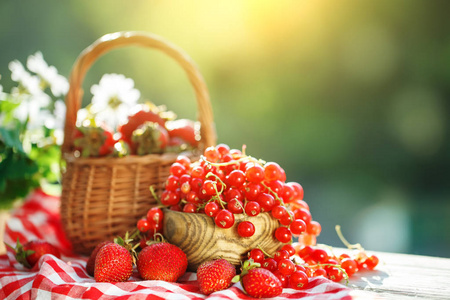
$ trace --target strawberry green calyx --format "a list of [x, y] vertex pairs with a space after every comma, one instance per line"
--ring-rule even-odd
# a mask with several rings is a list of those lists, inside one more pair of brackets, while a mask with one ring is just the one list
[[161, 126], [157, 123], [151, 122], [146, 122], [133, 131], [132, 136], [132, 142], [133, 142], [136, 154], [141, 155], [156, 153], [162, 153], [167, 145], [168, 138], [168, 134], [166, 129]]
[[19, 241], [19, 239], [17, 239], [16, 246], [15, 248], [10, 245], [6, 243], [4, 244], [15, 252], [15, 257], [17, 261], [18, 262], [24, 266], [28, 268], [31, 268], [31, 266], [27, 260], [27, 257], [35, 253], [35, 251], [33, 250], [26, 250], [24, 249], [22, 244]]
[[261, 264], [259, 263], [254, 262], [253, 258], [248, 260], [244, 261], [244, 264], [243, 262], [241, 268], [241, 272], [240, 274], [233, 277], [232, 282], [235, 283], [241, 281], [241, 285], [242, 283], [242, 278], [252, 269], [261, 267]]
[[124, 238], [123, 238], [119, 236], [115, 238], [114, 239], [114, 243], [115, 243], [123, 247], [128, 251], [129, 251], [132, 257], [133, 263], [134, 266], [136, 263], [137, 254], [136, 250], [139, 246], [141, 244], [137, 243], [133, 245], [134, 239], [136, 237], [139, 235], [139, 231], [137, 230], [133, 232], [131, 236], [130, 236], [129, 232], [126, 232]]

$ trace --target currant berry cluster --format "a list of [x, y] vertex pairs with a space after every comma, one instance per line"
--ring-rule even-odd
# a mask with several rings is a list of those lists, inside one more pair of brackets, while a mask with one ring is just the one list
[[261, 265], [261, 267], [270, 271], [279, 279], [284, 289], [290, 287], [299, 290], [304, 289], [307, 285], [310, 278], [321, 276], [325, 277], [333, 281], [338, 282], [347, 279], [355, 273], [362, 270], [371, 270], [375, 268], [379, 262], [378, 257], [374, 255], [368, 256], [362, 248], [354, 256], [344, 253], [338, 256], [327, 250], [316, 246], [302, 245], [298, 243], [283, 245], [272, 257], [259, 248], [255, 248], [248, 252], [248, 258]]
[[[286, 182], [286, 173], [276, 162], [265, 162], [245, 154], [245, 147], [242, 151], [235, 149], [231, 149], [227, 144], [220, 144], [216, 146], [208, 147], [198, 161], [193, 162], [186, 156], [180, 155], [170, 167], [170, 174], [167, 179], [160, 200], [161, 204], [173, 210], [189, 213], [203, 213], [213, 218], [216, 225], [221, 228], [231, 228], [235, 223], [235, 214], [244, 214], [252, 218], [262, 212], [270, 213], [274, 218], [278, 220], [280, 225], [274, 233], [276, 239], [283, 243], [290, 243], [293, 236], [302, 236], [302, 241], [308, 244], [315, 244], [315, 237], [320, 234], [321, 228], [320, 224], [312, 219], [308, 204], [303, 200], [304, 192], [302, 186], [296, 182]], [[237, 224], [238, 234], [243, 237], [249, 237], [254, 234], [255, 228], [250, 218]]]

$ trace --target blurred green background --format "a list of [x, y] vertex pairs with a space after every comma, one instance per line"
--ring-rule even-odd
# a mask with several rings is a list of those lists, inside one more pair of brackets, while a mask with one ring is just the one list
[[[322, 223], [322, 233], [317, 242], [342, 247], [333, 228], [340, 223], [348, 241], [361, 243], [366, 249], [450, 257], [450, 167], [449, 119], [450, 75], [450, 3], [445, 1], [369, 1], [343, 0], [337, 1], [305, 0], [154, 1], [142, 0], [128, 1], [107, 0], [41, 1], [2, 1], [0, 5], [0, 82], [7, 92], [12, 84], [7, 64], [16, 58], [25, 64], [27, 56], [41, 50], [47, 62], [67, 77], [78, 54], [93, 41], [106, 33], [128, 30], [140, 30], [152, 32], [162, 36], [186, 50], [197, 63], [209, 87], [219, 141], [238, 149], [247, 144], [247, 154], [269, 161], [277, 161], [285, 170], [289, 181], [302, 183], [314, 219]], [[158, 104], [165, 104], [181, 117], [196, 118], [195, 98], [183, 71], [170, 59], [159, 53], [143, 49], [128, 48], [112, 52], [99, 60], [89, 72], [85, 82], [85, 104], [89, 99], [89, 88], [105, 73], [120, 73], [135, 80], [136, 86], [147, 98]]]

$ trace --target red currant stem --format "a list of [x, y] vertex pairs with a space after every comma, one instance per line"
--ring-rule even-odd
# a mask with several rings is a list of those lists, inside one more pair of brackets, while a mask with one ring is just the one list
[[[286, 206], [283, 200], [279, 197], [277, 193], [275, 192], [263, 182], [261, 184], [271, 193], [275, 196], [276, 200], [278, 200], [282, 206]], [[291, 215], [291, 219], [292, 221], [292, 217]]]
[[151, 185], [149, 188], [150, 191], [155, 200], [157, 201], [158, 205], [159, 206], [164, 207], [161, 202], [159, 197], [156, 193], [154, 185]]
[[364, 250], [360, 244], [359, 243], [355, 244], [350, 244], [345, 238], [342, 233], [340, 225], [336, 225], [335, 228], [336, 231], [338, 236], [344, 245], [349, 249], [355, 249], [359, 250], [364, 251]]
[[273, 258], [273, 256], [268, 253], [259, 245], [257, 245], [257, 248], [261, 250], [264, 254], [267, 258], [268, 257]]
[[244, 215], [247, 216], [248, 216], [246, 212], [245, 213], [245, 208], [244, 207], [239, 200], [238, 202], [237, 200], [238, 205], [242, 208], [243, 212]]
[[266, 162], [260, 159], [257, 159], [253, 157], [249, 156], [244, 156], [236, 160], [233, 160], [229, 162], [219, 163], [214, 163], [209, 161], [203, 156], [201, 156], [200, 159], [201, 160], [205, 161], [207, 164], [218, 167], [227, 166], [235, 164], [237, 164], [240, 162], [247, 160], [251, 160], [263, 166]]
[[[211, 172], [210, 172], [204, 177], [206, 178], [211, 177], [211, 176], [216, 178], [221, 184], [222, 186], [221, 190], [219, 194], [221, 194], [224, 190], [226, 188], [226, 184], [220, 179], [220, 177], [215, 174]], [[215, 184], [214, 186], [216, 186]], [[216, 190], [217, 192], [217, 189]]]

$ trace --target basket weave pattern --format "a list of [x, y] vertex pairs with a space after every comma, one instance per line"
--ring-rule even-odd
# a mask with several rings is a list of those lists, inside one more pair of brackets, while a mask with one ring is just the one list
[[[146, 214], [147, 210], [156, 202], [148, 187], [153, 186], [157, 194], [161, 192], [168, 175], [171, 164], [176, 160], [177, 154], [171, 153], [140, 156], [132, 155], [120, 158], [109, 157], [91, 158], [83, 158], [75, 157], [73, 153], [73, 133], [75, 126], [77, 112], [81, 105], [81, 85], [86, 72], [96, 59], [111, 49], [125, 46], [134, 45], [156, 49], [160, 50], [175, 59], [185, 71], [195, 91], [198, 111], [198, 118], [201, 124], [201, 132], [200, 151], [206, 147], [215, 144], [215, 133], [211, 106], [207, 89], [203, 79], [192, 60], [180, 49], [159, 37], [147, 33], [135, 32], [120, 32], [102, 37], [82, 52], [75, 63], [70, 78], [70, 87], [66, 100], [67, 110], [65, 128], [65, 138], [62, 147], [62, 156], [66, 164], [66, 168], [62, 175], [61, 216], [65, 231], [76, 253], [88, 255], [99, 242], [111, 239], [135, 228], [137, 220]], [[198, 154], [190, 151], [187, 155], [193, 158]]]

